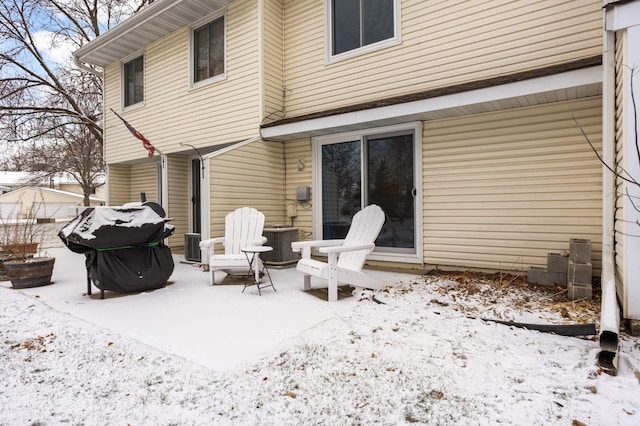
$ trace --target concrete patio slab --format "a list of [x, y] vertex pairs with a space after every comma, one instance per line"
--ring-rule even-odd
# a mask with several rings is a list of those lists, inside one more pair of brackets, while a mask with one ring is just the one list
[[[17, 290], [37, 298], [52, 308], [122, 335], [130, 337], [149, 345], [185, 358], [216, 370], [225, 370], [255, 358], [311, 327], [315, 326], [330, 318], [338, 317], [358, 303], [358, 297], [346, 297], [336, 302], [330, 303], [302, 291], [302, 276], [295, 268], [269, 269], [277, 292], [267, 287], [260, 297], [256, 289], [249, 287], [242, 293], [244, 281], [236, 279], [237, 284], [210, 285], [208, 272], [195, 265], [183, 263], [183, 255], [174, 255], [175, 269], [166, 287], [151, 291], [126, 295], [106, 292], [106, 299], [99, 299], [99, 291], [93, 286], [93, 295], [87, 296], [85, 257], [63, 247], [48, 250], [56, 259], [51, 286]], [[413, 279], [415, 274], [378, 271], [369, 271], [379, 279], [393, 285]], [[312, 288], [327, 287], [325, 282], [312, 280]], [[10, 282], [4, 281], [0, 286], [11, 287]]]

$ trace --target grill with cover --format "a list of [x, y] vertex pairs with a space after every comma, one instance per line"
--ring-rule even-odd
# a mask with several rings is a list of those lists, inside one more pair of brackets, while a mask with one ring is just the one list
[[72, 220], [59, 231], [58, 235], [71, 251], [85, 255], [86, 259], [88, 294], [91, 294], [91, 280], [100, 291], [103, 299], [105, 290], [123, 293], [137, 292], [164, 287], [174, 268], [174, 264], [170, 249], [162, 241], [174, 233], [174, 227], [170, 225], [161, 206], [157, 203], [145, 202], [146, 203], [116, 207], [91, 207], [86, 209]]

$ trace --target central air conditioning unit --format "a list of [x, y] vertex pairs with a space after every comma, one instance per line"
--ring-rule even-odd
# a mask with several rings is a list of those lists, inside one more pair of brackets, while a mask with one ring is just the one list
[[278, 266], [283, 267], [295, 264], [298, 260], [298, 253], [294, 252], [291, 247], [291, 243], [298, 240], [298, 228], [294, 227], [286, 227], [282, 225], [274, 225], [271, 227], [264, 227], [263, 234], [267, 239], [266, 245], [273, 247], [272, 251], [262, 254], [261, 257], [268, 266]]
[[185, 245], [184, 252], [185, 260], [195, 262], [201, 262], [201, 253], [199, 245], [201, 238], [199, 233], [185, 233]]

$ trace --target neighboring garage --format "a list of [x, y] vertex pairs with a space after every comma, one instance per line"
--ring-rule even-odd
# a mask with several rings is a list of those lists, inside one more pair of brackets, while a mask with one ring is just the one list
[[[75, 193], [47, 188], [35, 187], [24, 187], [19, 189], [0, 195], [0, 216], [3, 221], [12, 220], [23, 218], [30, 216], [37, 218], [52, 218], [59, 219], [72, 218], [84, 209], [83, 200], [83, 196]], [[105, 204], [104, 200], [99, 198], [91, 197], [90, 202], [91, 206], [100, 206]]]

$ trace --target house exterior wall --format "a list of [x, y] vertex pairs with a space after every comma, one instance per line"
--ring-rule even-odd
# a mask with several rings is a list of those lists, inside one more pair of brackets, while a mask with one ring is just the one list
[[153, 201], [157, 202], [159, 200], [158, 193], [157, 170], [158, 164], [153, 162], [149, 163], [131, 166], [129, 187], [130, 189], [128, 202], [137, 202], [141, 201], [140, 194], [144, 192], [146, 195], [146, 201]]
[[171, 223], [175, 228], [173, 236], [168, 239], [169, 247], [184, 247], [184, 234], [190, 232], [189, 226], [190, 202], [189, 184], [190, 180], [189, 173], [189, 158], [170, 154], [167, 158], [167, 180], [168, 184], [167, 193], [168, 199], [166, 205], [166, 209], [167, 217], [171, 218]]
[[[188, 232], [188, 162], [182, 142], [201, 148], [242, 141], [256, 136], [261, 123], [387, 98], [483, 80], [601, 55], [601, 4], [598, 0], [574, 1], [511, 2], [479, 0], [439, 2], [401, 0], [401, 43], [383, 49], [333, 62], [326, 61], [326, 0], [236, 0], [227, 7], [226, 79], [194, 89], [189, 86], [189, 28], [185, 27], [145, 47], [145, 104], [121, 114], [168, 157], [168, 200], [163, 200], [181, 230], [176, 235]], [[518, 270], [530, 265], [544, 265], [547, 252], [565, 250], [571, 237], [591, 238], [599, 269], [600, 182], [598, 165], [569, 116], [557, 118], [571, 108], [591, 135], [599, 129], [599, 97], [584, 100], [423, 122], [423, 262], [429, 264]], [[246, 204], [265, 212], [268, 224], [292, 223], [286, 208], [295, 206], [293, 225], [300, 227], [300, 239], [310, 239], [313, 223], [311, 203], [295, 203], [297, 186], [312, 186], [313, 165], [309, 138], [285, 143], [258, 141], [208, 156], [209, 235], [221, 236], [225, 214]], [[149, 165], [117, 166], [146, 156], [141, 144], [107, 108], [121, 112], [120, 62], [107, 66], [105, 86], [106, 126], [106, 158], [110, 168], [110, 196], [119, 203], [139, 200], [139, 192], [147, 192], [147, 199], [157, 200], [156, 172]], [[524, 219], [534, 211], [533, 224]], [[298, 171], [298, 160], [303, 159], [304, 167]]]
[[325, 0], [306, 1], [285, 0], [285, 48], [286, 108], [288, 118], [324, 110], [505, 75], [602, 54], [601, 25], [602, 21], [601, 0], [544, 2], [476, 0], [466, 1], [428, 2], [421, 0], [401, 0], [401, 26], [402, 42], [394, 46], [331, 63], [325, 61], [326, 17]]
[[[638, 69], [640, 62], [637, 46], [640, 41], [640, 27], [637, 14], [634, 15], [636, 24], [616, 31], [616, 133], [617, 181], [617, 193], [615, 217], [615, 261], [617, 290], [623, 312], [625, 318], [640, 321], [640, 287], [638, 279], [640, 275], [640, 265], [636, 259], [640, 250], [640, 231], [638, 207], [640, 196], [640, 190], [637, 185], [628, 183], [622, 177], [634, 180], [640, 179], [640, 160], [637, 149], [640, 131], [638, 124], [639, 111], [637, 101], [640, 97], [640, 80]], [[635, 9], [640, 11], [640, 3]]]
[[108, 179], [107, 196], [107, 205], [114, 206], [119, 206], [131, 201], [130, 183], [131, 177], [131, 166], [114, 164], [108, 166], [108, 171], [107, 175]]
[[[312, 177], [313, 165], [312, 158], [311, 143], [309, 138], [285, 143], [286, 173], [286, 192], [287, 206], [295, 206], [296, 214], [292, 221], [288, 218], [288, 224], [293, 224], [299, 228], [298, 237], [300, 240], [311, 239], [313, 234], [313, 214], [312, 205], [315, 195], [312, 191], [311, 195], [311, 199], [309, 203], [299, 203], [295, 201], [297, 196], [297, 190], [298, 186], [307, 186], [312, 187]], [[299, 159], [303, 161], [303, 169], [299, 170], [298, 163]]]
[[[120, 206], [127, 203], [140, 201], [140, 193], [144, 192], [147, 201], [160, 202], [158, 175], [158, 162], [150, 162], [145, 164], [129, 165], [110, 165], [108, 174], [109, 182], [109, 205]], [[176, 155], [168, 155], [166, 165], [168, 186], [167, 190], [168, 200], [165, 206], [167, 217], [171, 218], [171, 223], [175, 228], [174, 234], [168, 240], [169, 247], [181, 249], [184, 245], [183, 234], [189, 231], [189, 191], [188, 158]]]
[[282, 143], [269, 143], [259, 140], [210, 158], [210, 221], [211, 225], [210, 237], [224, 236], [224, 219], [226, 214], [240, 207], [246, 206], [255, 208], [265, 214], [265, 226], [286, 223], [285, 216], [284, 194], [283, 147]]
[[263, 100], [261, 108], [263, 115], [271, 114], [270, 119], [283, 117], [284, 84], [283, 65], [283, 34], [283, 7], [282, 0], [264, 0], [262, 3], [262, 19], [260, 19], [262, 26], [261, 42], [262, 48], [261, 56], [263, 65], [262, 70], [262, 79], [263, 85], [262, 90]]
[[585, 99], [455, 118], [425, 122], [423, 140], [424, 262], [430, 264], [513, 270], [521, 270], [531, 266], [546, 266], [547, 253], [568, 250], [570, 238], [591, 239], [593, 246], [594, 268], [598, 274], [601, 266], [601, 189], [602, 181], [600, 164], [569, 114], [574, 114], [596, 148], [601, 151], [601, 97]]
[[184, 150], [180, 143], [186, 143], [199, 147], [211, 146], [243, 140], [255, 136], [261, 119], [260, 106], [260, 69], [258, 8], [253, 0], [233, 1], [227, 9], [226, 56], [226, 78], [221, 81], [192, 88], [189, 83], [190, 55], [190, 30], [185, 27], [146, 46], [144, 68], [144, 105], [121, 112], [121, 63], [117, 62], [106, 67], [104, 88], [105, 98], [105, 159], [108, 164], [119, 163], [144, 157], [145, 152], [140, 141], [134, 138], [123, 124], [109, 109], [114, 109], [165, 155]]
[[[601, 165], [569, 114], [575, 115], [597, 149], [601, 149], [601, 97], [592, 98], [423, 122], [422, 158], [423, 164], [423, 263], [429, 266], [524, 270], [529, 266], [545, 266], [547, 253], [568, 250], [570, 238], [587, 238], [593, 242], [594, 273], [599, 274], [601, 266], [601, 181]], [[295, 188], [300, 185], [312, 186], [311, 145], [309, 139], [286, 143], [287, 173], [287, 199], [295, 199]], [[294, 225], [300, 228], [301, 238], [312, 239], [312, 209], [298, 206]], [[305, 159], [305, 169], [297, 172], [297, 158]]]

